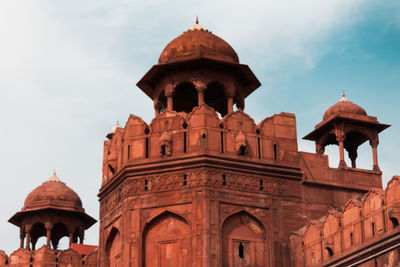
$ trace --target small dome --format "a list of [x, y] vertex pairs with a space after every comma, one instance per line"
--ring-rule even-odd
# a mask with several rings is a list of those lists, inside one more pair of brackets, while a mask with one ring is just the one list
[[161, 54], [159, 60], [159, 64], [170, 63], [200, 58], [205, 58], [234, 63], [240, 63], [237, 55], [233, 48], [225, 41], [221, 38], [204, 29], [196, 19], [196, 24], [190, 29], [170, 42], [165, 48]]
[[51, 178], [35, 189], [26, 197], [24, 206], [22, 211], [27, 211], [45, 209], [49, 208], [67, 210], [80, 212], [84, 211], [83, 209], [81, 200], [77, 193], [60, 181], [55, 172]]
[[111, 130], [111, 134], [114, 134], [117, 128], [121, 128], [120, 123], [119, 125], [119, 121], [118, 120], [116, 124]]
[[368, 116], [365, 110], [361, 107], [353, 103], [346, 98], [343, 91], [342, 99], [341, 97], [340, 101], [331, 107], [324, 113], [323, 118], [324, 122], [326, 120], [333, 115], [338, 115], [340, 114], [349, 115], [353, 114], [358, 115]]

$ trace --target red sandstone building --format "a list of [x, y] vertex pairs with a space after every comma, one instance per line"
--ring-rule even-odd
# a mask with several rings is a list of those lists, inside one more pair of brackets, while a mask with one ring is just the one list
[[[260, 83], [248, 66], [240, 63], [237, 54], [229, 44], [196, 23], [192, 28], [170, 42], [161, 53], [158, 64], [154, 65], [136, 85], [154, 101], [155, 116], [149, 125], [137, 116], [130, 115], [124, 127], [115, 126], [104, 143], [103, 178], [100, 193], [100, 237], [98, 251], [83, 254], [91, 249], [75, 242], [83, 239], [83, 232], [95, 221], [85, 214], [79, 199], [71, 193], [67, 205], [56, 206], [57, 202], [52, 199], [38, 211], [30, 211], [30, 194], [22, 210], [9, 220], [21, 228], [21, 248], [10, 256], [0, 255], [0, 266], [69, 266], [63, 254], [83, 256], [71, 266], [147, 266], [247, 267], [276, 266], [377, 266], [398, 266], [397, 248], [400, 232], [397, 227], [400, 218], [399, 179], [395, 177], [383, 192], [377, 152], [379, 132], [389, 127], [366, 113], [364, 109], [351, 102], [343, 95], [339, 102], [326, 111], [321, 122], [304, 138], [316, 142], [316, 154], [298, 151], [295, 115], [288, 113], [278, 113], [256, 124], [244, 111], [246, 97], [259, 87]], [[373, 165], [370, 170], [356, 168], [357, 148], [365, 142], [370, 142]], [[327, 145], [337, 145], [341, 162], [337, 168], [330, 168], [324, 150]], [[74, 221], [66, 221], [60, 234], [53, 234], [55, 216], [62, 216], [66, 212], [75, 213]], [[62, 235], [69, 235], [71, 246], [69, 250], [53, 253], [56, 248], [57, 238]], [[35, 238], [40, 235], [47, 236], [47, 245], [35, 251]], [[353, 163], [348, 167], [344, 160], [345, 149]], [[19, 254], [29, 255], [29, 261], [15, 260]], [[41, 186], [60, 186], [59, 182], [50, 181]], [[40, 221], [40, 229], [34, 226], [36, 221]], [[44, 255], [53, 255], [44, 262]]]

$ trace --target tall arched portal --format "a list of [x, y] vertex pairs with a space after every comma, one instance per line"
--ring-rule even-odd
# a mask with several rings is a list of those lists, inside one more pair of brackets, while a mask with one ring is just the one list
[[120, 267], [121, 265], [121, 239], [119, 231], [115, 228], [113, 228], [110, 233], [106, 243], [106, 257], [109, 263], [105, 265], [108, 267]]
[[253, 267], [266, 266], [267, 262], [265, 232], [264, 228], [258, 220], [246, 212], [241, 212], [231, 216], [223, 223], [222, 230], [222, 267]]
[[148, 267], [158, 266], [163, 267], [178, 267], [191, 266], [191, 239], [190, 228], [187, 222], [180, 216], [170, 213], [164, 213], [156, 218], [147, 225], [143, 235], [143, 246], [144, 250], [143, 255], [143, 266]]

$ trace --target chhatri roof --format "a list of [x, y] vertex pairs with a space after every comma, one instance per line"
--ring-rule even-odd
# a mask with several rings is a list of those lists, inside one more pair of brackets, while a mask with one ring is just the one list
[[239, 63], [239, 59], [238, 56], [232, 47], [224, 40], [205, 29], [198, 23], [198, 19], [196, 19], [196, 24], [191, 28], [170, 42], [161, 53], [158, 63], [161, 64], [177, 62], [182, 61], [199, 58], [205, 58], [233, 63]]
[[70, 188], [64, 183], [60, 181], [55, 171], [54, 171], [53, 175], [45, 182], [43, 184], [36, 188], [26, 197], [24, 206], [21, 211], [28, 211], [44, 209], [50, 208], [57, 209], [79, 212], [84, 212], [81, 200], [77, 193]]
[[343, 91], [341, 100], [340, 101], [331, 107], [325, 112], [323, 116], [323, 120], [325, 121], [333, 116], [340, 115], [358, 115], [367, 116], [367, 112], [361, 107], [348, 100], [345, 96], [345, 94]]

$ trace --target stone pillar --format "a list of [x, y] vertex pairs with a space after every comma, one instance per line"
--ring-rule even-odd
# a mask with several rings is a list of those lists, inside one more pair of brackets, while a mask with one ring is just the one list
[[352, 148], [350, 149], [349, 149], [348, 153], [349, 157], [351, 160], [352, 168], [356, 168], [356, 159], [358, 155], [357, 152], [357, 148]]
[[379, 143], [379, 141], [377, 137], [375, 138], [370, 140], [370, 144], [372, 148], [373, 158], [373, 169], [376, 170], [380, 170], [379, 167], [378, 162], [378, 158], [377, 147]]
[[82, 229], [79, 237], [79, 243], [82, 244], [83, 244], [84, 238], [84, 232]]
[[26, 238], [26, 242], [25, 249], [30, 250], [30, 242], [31, 240], [30, 235], [31, 225], [25, 225]]
[[344, 158], [344, 138], [345, 140], [344, 136], [340, 135], [337, 139], [339, 147], [339, 154], [340, 158], [339, 167], [346, 167], [346, 164]]
[[324, 154], [325, 150], [325, 147], [320, 144], [321, 143], [316, 142], [316, 153], [321, 155]]
[[30, 234], [31, 233], [27, 232], [26, 237], [26, 244], [25, 249], [30, 250]]
[[155, 98], [154, 102], [155, 116], [158, 116], [160, 112], [161, 107], [161, 103], [156, 99]]
[[169, 111], [173, 111], [173, 88], [171, 84], [168, 84], [165, 90], [165, 95], [167, 99], [167, 110]]
[[227, 112], [228, 114], [233, 112], [233, 97], [228, 97], [227, 102]]
[[69, 248], [70, 248], [73, 242], [73, 232], [69, 232]]
[[204, 83], [200, 82], [198, 82], [196, 86], [196, 87], [198, 94], [198, 106], [200, 106], [204, 104], [205, 103], [204, 98], [204, 93], [206, 89], [206, 85]]
[[20, 248], [23, 248], [24, 246], [24, 241], [25, 237], [26, 233], [25, 235], [25, 231], [24, 227], [21, 227], [20, 230]]
[[50, 247], [51, 235], [52, 225], [50, 223], [46, 223], [45, 227], [46, 229], [46, 244], [49, 248]]

